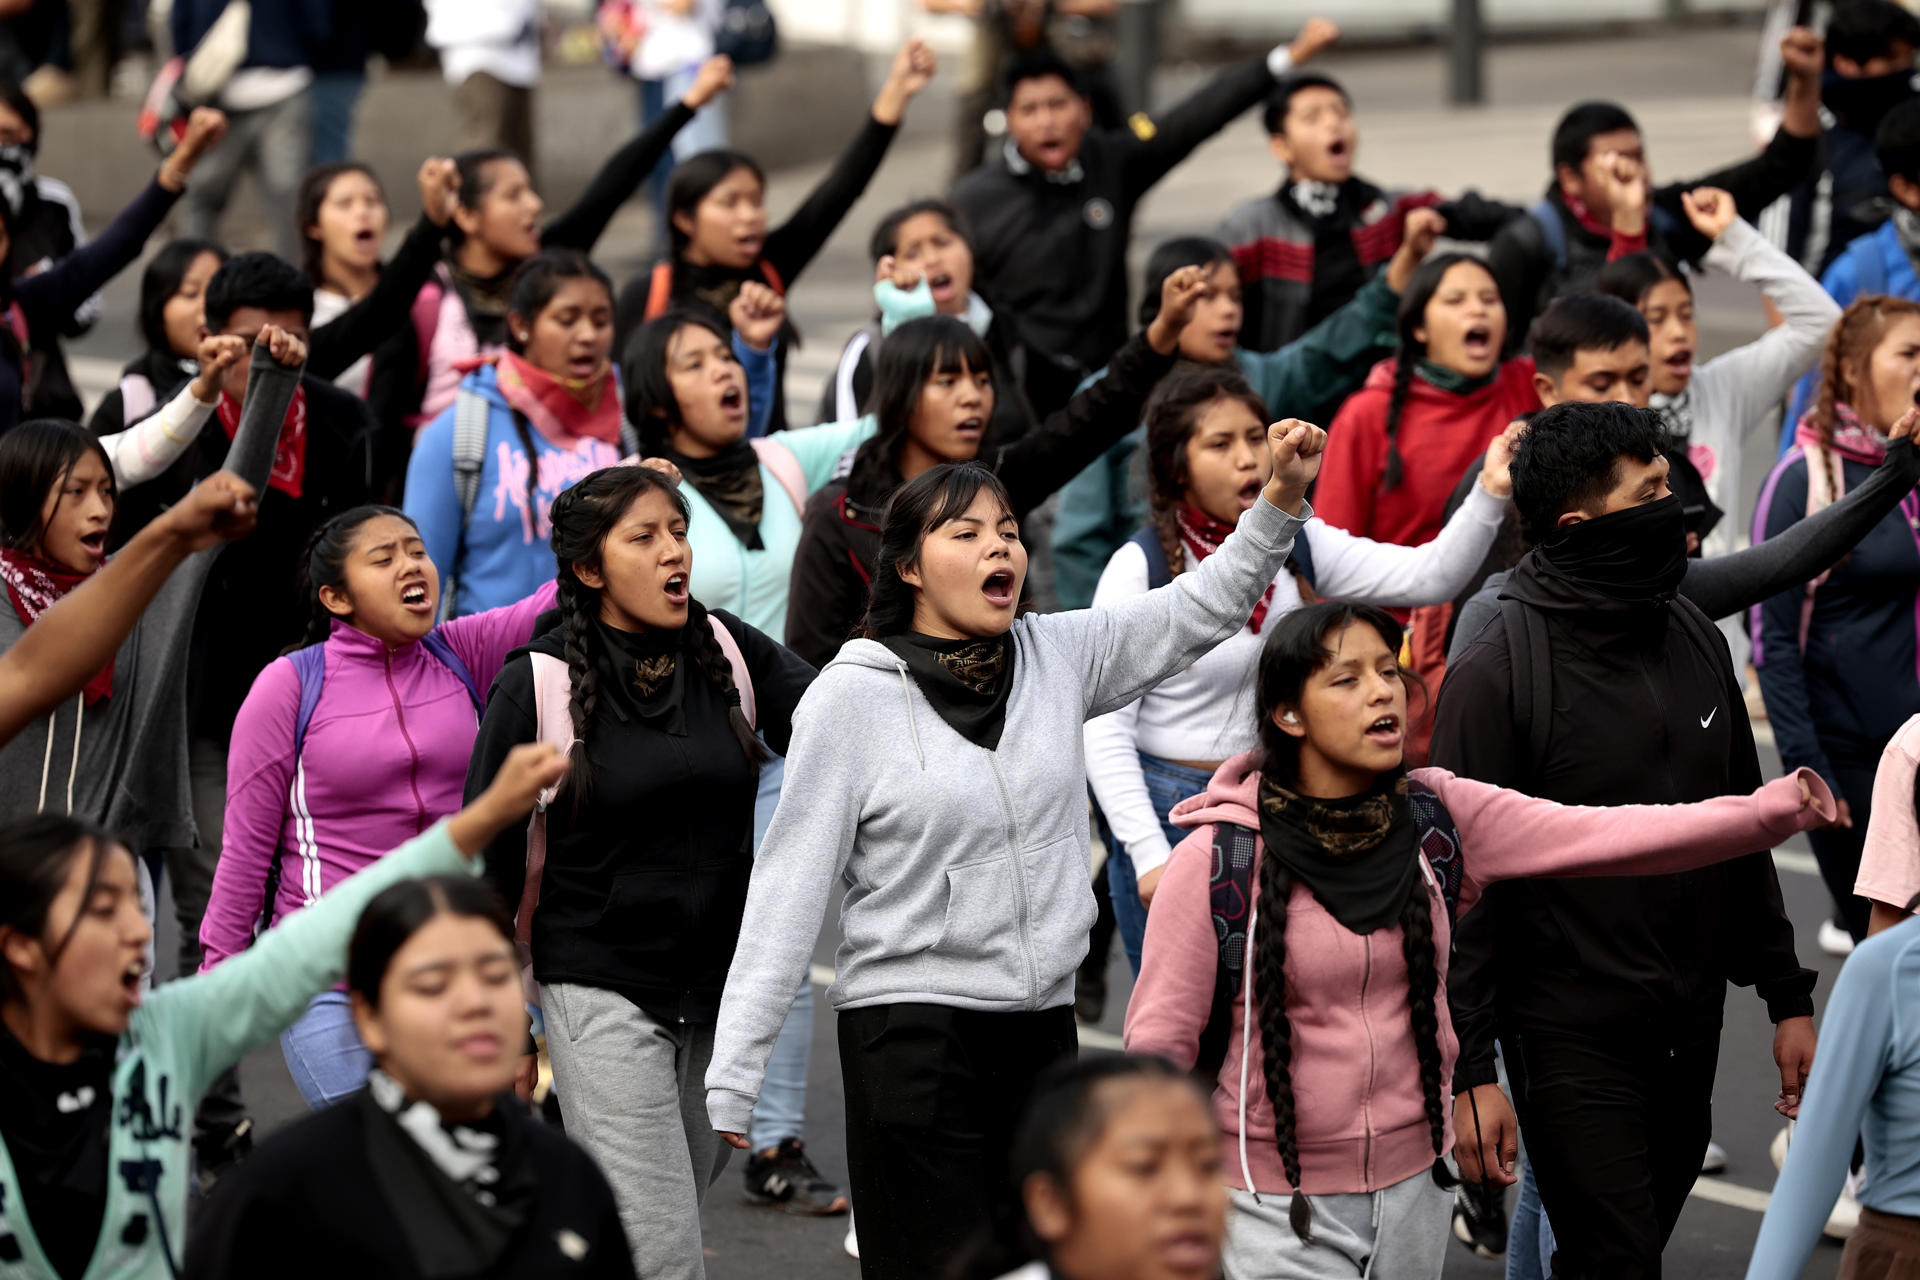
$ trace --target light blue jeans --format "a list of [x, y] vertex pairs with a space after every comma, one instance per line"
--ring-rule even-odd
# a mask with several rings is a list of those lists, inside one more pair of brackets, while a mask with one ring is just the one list
[[[729, 136], [729, 95], [721, 94], [697, 112], [694, 118], [674, 138], [669, 156], [662, 158], [648, 180], [649, 202], [656, 215], [656, 238], [663, 249], [667, 241], [666, 194], [669, 176], [675, 164], [701, 152], [726, 147]], [[643, 128], [692, 88], [698, 69], [697, 65], [660, 80], [639, 80], [639, 118]]]
[[344, 162], [353, 155], [352, 138], [357, 106], [366, 83], [365, 70], [324, 72], [316, 74], [309, 88], [309, 167]]
[[[1109, 838], [1107, 868], [1116, 926], [1126, 956], [1135, 978], [1139, 975], [1147, 909], [1140, 899], [1134, 867], [1124, 848]], [[1205, 791], [1211, 776], [1207, 771], [1190, 768], [1140, 752], [1139, 757], [1149, 796], [1167, 839], [1175, 846], [1189, 834], [1167, 821], [1172, 808], [1183, 800]], [[1109, 834], [1103, 824], [1103, 834]]]
[[[757, 1152], [776, 1147], [783, 1139], [803, 1137], [809, 1059], [814, 1019], [814, 1000], [809, 977], [803, 975], [795, 1000], [773, 1048], [749, 1130], [750, 1150]], [[755, 808], [754, 850], [758, 851], [779, 800], [784, 773], [784, 760], [777, 756], [762, 768]], [[744, 938], [739, 945], [752, 945]]]
[[281, 1035], [282, 1052], [295, 1085], [309, 1108], [318, 1111], [362, 1089], [374, 1060], [358, 1038], [346, 993], [331, 989], [313, 998], [305, 1014]]
[[1505, 1280], [1546, 1280], [1552, 1273], [1552, 1260], [1556, 1245], [1553, 1233], [1543, 1206], [1530, 1162], [1523, 1161], [1519, 1194], [1510, 1221]]

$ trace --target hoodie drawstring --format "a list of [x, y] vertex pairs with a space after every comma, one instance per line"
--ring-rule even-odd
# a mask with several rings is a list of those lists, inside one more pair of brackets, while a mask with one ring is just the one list
[[43, 756], [43, 766], [36, 812], [44, 812], [45, 808], [47, 783], [48, 783], [56, 722], [57, 709], [50, 714], [48, 720], [45, 750]]
[[910, 733], [921, 772], [925, 770], [925, 759], [917, 733], [917, 725], [913, 705], [913, 693], [908, 671], [904, 663], [896, 662], [896, 668], [903, 684], [903, 692], [906, 702]]
[[[76, 699], [76, 720], [69, 772], [65, 790], [65, 812], [70, 815], [73, 811], [73, 798], [84, 717], [85, 697]], [[43, 755], [43, 764], [36, 812], [45, 812], [48, 784], [50, 780], [50, 768], [57, 722], [58, 707], [48, 717], [46, 746]]]
[[71, 815], [73, 811], [73, 795], [75, 778], [77, 774], [77, 765], [81, 742], [81, 732], [83, 727], [85, 699], [83, 694], [76, 702], [76, 721], [72, 754], [66, 792], [66, 813]]
[[[1262, 1203], [1251, 1173], [1247, 1137], [1247, 1102], [1251, 1028], [1254, 1016], [1252, 996], [1253, 964], [1250, 945], [1244, 959], [1243, 1025], [1238, 1107], [1239, 1152], [1243, 1181], [1257, 1204]], [[1259, 902], [1256, 897], [1251, 907], [1246, 936], [1250, 944], [1255, 935]]]
[[1372, 1210], [1371, 1215], [1372, 1245], [1360, 1280], [1370, 1280], [1375, 1262], [1379, 1253], [1379, 1231], [1384, 1193], [1384, 1189], [1372, 1193]]

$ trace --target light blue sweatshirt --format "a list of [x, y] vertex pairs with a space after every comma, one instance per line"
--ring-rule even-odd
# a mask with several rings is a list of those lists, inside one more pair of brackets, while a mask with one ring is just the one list
[[1860, 943], [1841, 969], [1820, 1028], [1819, 1045], [1788, 1155], [1756, 1241], [1746, 1280], [1797, 1280], [1808, 1261], [1845, 1180], [1857, 1134], [1864, 1139], [1863, 1183], [1858, 1198], [1862, 1206], [1886, 1214], [1920, 1219], [1920, 918], [1911, 918]]

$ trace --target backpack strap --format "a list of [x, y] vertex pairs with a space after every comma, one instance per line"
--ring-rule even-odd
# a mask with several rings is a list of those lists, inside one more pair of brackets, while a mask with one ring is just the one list
[[804, 515], [808, 490], [804, 471], [797, 457], [783, 444], [771, 438], [762, 437], [753, 439], [750, 443], [759, 461], [772, 475], [791, 501], [797, 513]]
[[438, 328], [446, 288], [437, 270], [421, 288], [410, 307], [410, 321], [415, 334], [418, 384], [424, 388], [429, 381], [431, 352]]
[[[567, 664], [551, 655], [536, 652], [529, 654], [534, 678], [536, 741], [552, 744], [569, 755], [575, 745], [570, 712], [571, 680]], [[523, 947], [530, 942], [531, 921], [539, 899], [546, 855], [546, 811], [566, 782], [564, 778], [541, 793], [528, 825], [526, 867], [522, 894], [515, 917], [515, 940]]]
[[1129, 541], [1140, 548], [1146, 557], [1148, 576], [1148, 590], [1154, 590], [1168, 585], [1172, 579], [1171, 568], [1156, 529], [1150, 526], [1136, 532]]
[[1510, 667], [1510, 686], [1515, 726], [1526, 725], [1529, 777], [1546, 755], [1552, 718], [1552, 667], [1550, 642], [1543, 619], [1537, 611], [1516, 600], [1502, 600], [1499, 616], [1506, 635]]
[[665, 313], [671, 302], [673, 279], [673, 267], [670, 259], [658, 263], [652, 268], [644, 319], [650, 321]]
[[1218, 1073], [1225, 1060], [1231, 1026], [1231, 1006], [1243, 987], [1250, 940], [1247, 935], [1250, 914], [1256, 834], [1251, 828], [1222, 822], [1214, 824], [1209, 900], [1218, 946], [1216, 973], [1208, 1019], [1200, 1036], [1194, 1072], [1209, 1093], [1216, 1087]]
[[1294, 537], [1287, 560], [1288, 565], [1299, 577], [1310, 591], [1318, 593], [1311, 549], [1311, 540], [1304, 527]]
[[437, 627], [422, 638], [422, 647], [455, 674], [465, 688], [474, 705], [477, 714], [484, 714], [485, 700], [469, 670], [441, 629]]
[[118, 385], [122, 396], [122, 422], [124, 426], [130, 426], [142, 420], [152, 413], [157, 403], [156, 391], [151, 380], [141, 374], [129, 373], [121, 378]]
[[1450, 929], [1457, 920], [1459, 897], [1464, 871], [1460, 839], [1457, 827], [1437, 793], [1422, 783], [1410, 779], [1408, 785], [1409, 802], [1418, 828], [1421, 853], [1446, 905]]
[[1528, 208], [1528, 215], [1540, 229], [1545, 246], [1549, 252], [1555, 274], [1565, 269], [1568, 255], [1566, 231], [1559, 208], [1550, 198], [1543, 197]]
[[[488, 428], [491, 407], [487, 399], [463, 381], [455, 394], [452, 463], [457, 500], [460, 508], [459, 539], [443, 590], [439, 622], [452, 616], [458, 585], [457, 574], [468, 523], [478, 499], [485, 459]], [[538, 465], [531, 458], [528, 465]]]
[[743, 653], [733, 635], [717, 616], [710, 612], [706, 616], [717, 643], [728, 660], [736, 689], [740, 694], [742, 710], [750, 726], [757, 729], [757, 705], [751, 676]]
[[287, 656], [299, 679], [300, 695], [295, 722], [293, 744], [293, 758], [297, 764], [304, 748], [304, 739], [323, 689], [325, 652], [323, 643], [306, 646], [296, 650]]
[[620, 427], [620, 445], [623, 458], [633, 458], [639, 456], [641, 449], [641, 440], [637, 430], [623, 415]]

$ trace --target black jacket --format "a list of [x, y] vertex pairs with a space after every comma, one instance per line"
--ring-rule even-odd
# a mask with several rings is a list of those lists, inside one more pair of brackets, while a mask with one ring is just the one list
[[[533, 968], [539, 982], [587, 985], [624, 994], [657, 1022], [714, 1022], [739, 931], [753, 859], [752, 836], [757, 776], [729, 727], [727, 707], [681, 648], [669, 689], [643, 705], [631, 685], [633, 663], [597, 629], [588, 644], [599, 682], [584, 748], [593, 766], [591, 791], [578, 813], [565, 789], [547, 812], [547, 855], [531, 933]], [[472, 754], [466, 788], [469, 801], [485, 789], [514, 745], [538, 740], [531, 652], [564, 657], [557, 614], [547, 614], [533, 642], [509, 658], [496, 679]], [[715, 612], [740, 645], [753, 681], [759, 729], [776, 754], [786, 750], [795, 708], [816, 670], [730, 613]], [[526, 827], [515, 825], [488, 847], [485, 871], [510, 907], [521, 903], [526, 873]]]
[[[862, 450], [850, 476], [832, 482], [814, 493], [807, 504], [790, 583], [786, 643], [803, 660], [822, 666], [836, 654], [866, 610], [887, 502], [901, 482], [894, 459], [877, 459], [878, 465], [867, 465], [877, 443], [871, 440]], [[1021, 520], [1141, 422], [1146, 399], [1176, 358], [1157, 354], [1142, 334], [1129, 341], [1114, 357], [1108, 373], [1016, 441], [1002, 446], [990, 438], [978, 454], [1005, 482], [1017, 517]]]
[[[1770, 853], [1762, 851], [1700, 871], [1663, 876], [1517, 880], [1493, 886], [1460, 927], [1448, 999], [1462, 1044], [1456, 1089], [1492, 1081], [1492, 1037], [1542, 1029], [1588, 1035], [1629, 1034], [1675, 1045], [1714, 1035], [1720, 1026], [1726, 981], [1755, 986], [1775, 1021], [1812, 1013], [1813, 972], [1800, 967]], [[1515, 569], [1502, 598], [1543, 614], [1550, 652], [1529, 657], [1551, 663], [1552, 723], [1543, 757], [1530, 761], [1531, 726], [1516, 723], [1514, 685], [1530, 673], [1512, 671], [1505, 625], [1489, 623], [1447, 674], [1439, 700], [1430, 760], [1457, 774], [1570, 804], [1685, 803], [1753, 790], [1762, 781], [1752, 733], [1725, 643], [1693, 605], [1681, 599], [1665, 606], [1628, 606], [1601, 597], [1563, 577], [1533, 551]]]
[[[1488, 244], [1488, 261], [1499, 285], [1507, 313], [1508, 344], [1516, 351], [1524, 345], [1532, 319], [1557, 297], [1587, 289], [1606, 263], [1611, 239], [1588, 232], [1567, 209], [1555, 181], [1546, 195], [1561, 225], [1566, 246], [1566, 263], [1557, 265], [1540, 223], [1531, 216], [1509, 222]], [[1777, 131], [1762, 154], [1714, 173], [1655, 189], [1648, 224], [1648, 245], [1696, 266], [1711, 245], [1688, 222], [1680, 196], [1700, 185], [1726, 189], [1733, 197], [1741, 218], [1756, 222], [1761, 211], [1794, 188], [1810, 172], [1819, 151], [1818, 138], [1798, 138], [1782, 129]]]
[[1199, 145], [1265, 96], [1275, 83], [1264, 58], [1229, 69], [1155, 121], [1140, 117], [1131, 129], [1087, 132], [1077, 159], [1079, 179], [1062, 182], [1002, 153], [960, 179], [951, 194], [971, 227], [979, 291], [1018, 318], [1029, 341], [1044, 352], [1072, 359], [1083, 377], [1102, 366], [1127, 337], [1127, 260], [1134, 209], [1144, 194]]
[[[351, 1100], [304, 1116], [266, 1141], [249, 1159], [245, 1176], [224, 1179], [192, 1223], [182, 1275], [201, 1280], [224, 1280], [270, 1275], [279, 1280], [398, 1280], [418, 1274], [394, 1207], [382, 1195], [373, 1169], [362, 1106]], [[500, 1104], [518, 1130], [509, 1140], [526, 1142], [538, 1190], [530, 1215], [496, 1266], [472, 1280], [628, 1280], [636, 1274], [610, 1187], [592, 1159], [559, 1131], [526, 1116], [517, 1101], [504, 1097]], [[561, 1240], [575, 1238], [587, 1252], [577, 1261], [562, 1251]]]
[[[261, 488], [257, 527], [248, 537], [227, 547], [214, 563], [196, 615], [188, 684], [193, 736], [227, 741], [236, 713], [259, 672], [304, 632], [310, 609], [299, 588], [304, 547], [314, 530], [332, 515], [373, 500], [371, 466], [372, 418], [364, 402], [332, 384], [306, 374], [300, 379], [307, 398], [306, 458], [300, 498], [268, 486]], [[122, 497], [113, 535], [122, 543], [222, 465], [230, 443], [215, 413], [183, 455], [163, 474]]]

